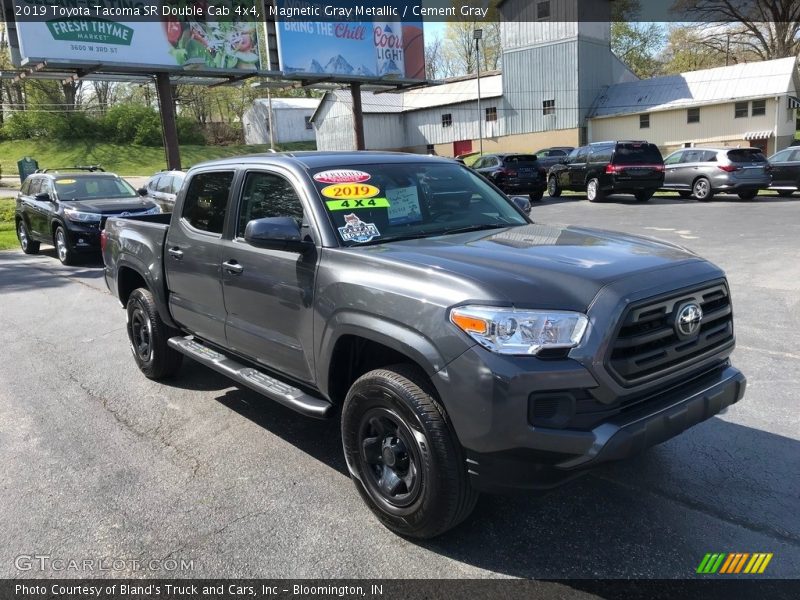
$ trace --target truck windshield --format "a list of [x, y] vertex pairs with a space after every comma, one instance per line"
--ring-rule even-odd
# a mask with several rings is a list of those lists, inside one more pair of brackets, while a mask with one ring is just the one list
[[349, 246], [380, 243], [405, 239], [430, 237], [467, 231], [523, 225], [528, 222], [509, 200], [469, 169], [459, 164], [442, 162], [434, 164], [425, 163], [375, 164], [319, 169], [311, 172], [322, 202], [343, 246]]
[[71, 177], [67, 176], [55, 179], [55, 189], [60, 200], [116, 199], [137, 197], [137, 193], [128, 183], [121, 179], [111, 176], [79, 176]]

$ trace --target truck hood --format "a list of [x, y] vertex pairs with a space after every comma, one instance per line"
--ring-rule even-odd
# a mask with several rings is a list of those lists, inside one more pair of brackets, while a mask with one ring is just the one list
[[90, 213], [98, 213], [106, 215], [119, 214], [123, 212], [137, 212], [149, 209], [156, 205], [152, 201], [137, 197], [136, 198], [99, 199], [66, 201], [60, 202], [62, 207]]
[[615, 281], [642, 273], [702, 259], [684, 248], [649, 238], [613, 232], [574, 227], [531, 224], [507, 229], [466, 233], [382, 244], [361, 248], [366, 253], [374, 253], [382, 259], [445, 271], [480, 284], [492, 297], [474, 300], [504, 300], [520, 307], [579, 310], [585, 311], [600, 290]]

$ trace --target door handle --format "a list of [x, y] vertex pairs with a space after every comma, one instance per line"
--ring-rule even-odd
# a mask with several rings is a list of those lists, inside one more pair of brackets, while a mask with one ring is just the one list
[[183, 251], [180, 250], [179, 247], [168, 248], [168, 253], [174, 258], [178, 260], [182, 259], [183, 255]]
[[222, 262], [222, 267], [227, 271], [232, 274], [241, 274], [245, 268], [236, 261], [232, 259], [228, 261], [223, 263]]

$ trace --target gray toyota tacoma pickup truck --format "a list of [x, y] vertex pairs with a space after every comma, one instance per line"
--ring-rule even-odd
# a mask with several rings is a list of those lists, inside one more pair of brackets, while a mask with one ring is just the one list
[[631, 456], [713, 416], [743, 397], [746, 380], [728, 361], [734, 346], [731, 296], [722, 270], [679, 246], [637, 236], [536, 223], [488, 181], [453, 160], [415, 155], [364, 152], [253, 155], [204, 163], [190, 170], [171, 215], [108, 218], [101, 238], [107, 285], [125, 307], [132, 354], [143, 374], [154, 379], [172, 376], [185, 355], [304, 415], [340, 419], [345, 459], [359, 494], [386, 526], [407, 537], [432, 537], [455, 526], [470, 514], [479, 492], [555, 486], [601, 463]]

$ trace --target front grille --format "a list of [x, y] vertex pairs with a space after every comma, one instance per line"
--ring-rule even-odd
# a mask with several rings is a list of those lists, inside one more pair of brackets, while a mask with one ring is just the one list
[[[676, 370], [721, 351], [733, 343], [732, 310], [728, 288], [724, 281], [716, 284], [655, 299], [650, 299], [632, 304], [623, 315], [620, 327], [610, 350], [607, 366], [610, 372], [623, 384], [637, 384]], [[703, 314], [697, 335], [687, 338], [678, 337], [674, 324], [677, 311], [689, 302], [697, 303], [701, 307]]]

